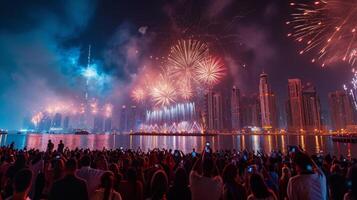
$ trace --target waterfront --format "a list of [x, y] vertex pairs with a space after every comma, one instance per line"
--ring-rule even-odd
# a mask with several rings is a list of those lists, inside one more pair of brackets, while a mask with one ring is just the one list
[[331, 136], [297, 135], [231, 135], [209, 136], [156, 136], [124, 135], [104, 134], [92, 135], [56, 134], [9, 134], [5, 135], [0, 135], [0, 145], [7, 145], [15, 141], [15, 148], [38, 148], [45, 151], [48, 140], [50, 139], [57, 145], [61, 139], [71, 149], [78, 148], [102, 149], [104, 147], [108, 149], [122, 147], [135, 149], [140, 147], [143, 150], [151, 149], [155, 148], [180, 149], [186, 152], [190, 152], [194, 148], [199, 151], [202, 149], [206, 141], [210, 141], [213, 149], [238, 149], [263, 150], [267, 152], [280, 149], [285, 153], [287, 145], [300, 145], [310, 153], [330, 153], [334, 155], [343, 155], [357, 158], [357, 144], [345, 143], [339, 143], [333, 142]]

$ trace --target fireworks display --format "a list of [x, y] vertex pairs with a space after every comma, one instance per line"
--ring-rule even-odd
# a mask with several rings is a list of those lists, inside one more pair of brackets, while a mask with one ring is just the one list
[[298, 53], [303, 54], [312, 51], [317, 54], [312, 60], [312, 62], [320, 61], [322, 68], [326, 65], [339, 61], [345, 61], [353, 65], [355, 64], [357, 43], [356, 37], [357, 21], [357, 1], [353, 0], [317, 0], [310, 3], [292, 3], [290, 4], [294, 10], [291, 21], [285, 22], [289, 25], [292, 25], [293, 32], [287, 35], [294, 38], [299, 42], [304, 44], [304, 48]]
[[180, 39], [171, 47], [166, 62], [161, 60], [160, 64], [161, 70], [159, 73], [162, 74], [157, 78], [157, 73], [153, 73], [147, 69], [143, 70], [145, 75], [140, 79], [132, 92], [131, 96], [134, 101], [141, 104], [149, 96], [151, 100], [156, 107], [167, 106], [175, 102], [186, 102], [192, 99], [195, 95], [200, 94], [199, 90], [206, 87], [212, 87], [220, 81], [225, 74], [225, 68], [222, 60], [209, 54], [209, 49], [207, 44], [198, 40], [190, 39]]
[[171, 48], [170, 53], [168, 57], [168, 67], [171, 76], [180, 77], [187, 80], [187, 81], [191, 81], [194, 77], [196, 68], [198, 67], [198, 63], [205, 59], [206, 56], [208, 56], [208, 48], [206, 44], [197, 40], [187, 39], [189, 40], [179, 40], [176, 45]]
[[220, 59], [215, 57], [210, 56], [200, 62], [199, 61], [199, 65], [196, 70], [197, 79], [201, 82], [209, 86], [211, 86], [217, 84], [222, 77], [223, 77], [225, 73], [225, 69], [223, 64], [221, 60]]
[[351, 81], [350, 84], [346, 85], [343, 85], [344, 90], [351, 96], [353, 104], [356, 110], [357, 110], [357, 71], [354, 69], [352, 69], [352, 74], [353, 76]]

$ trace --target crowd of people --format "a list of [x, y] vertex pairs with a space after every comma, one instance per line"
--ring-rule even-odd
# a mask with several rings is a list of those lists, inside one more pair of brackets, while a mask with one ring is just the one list
[[0, 148], [0, 186], [1, 192], [0, 199], [26, 200], [24, 199], [85, 200], [89, 199], [98, 200], [198, 200], [250, 200], [259, 199], [270, 200], [287, 199], [292, 200], [357, 199], [357, 163], [355, 159], [335, 156], [327, 154], [309, 155], [297, 146], [290, 146], [285, 154], [280, 151], [274, 151], [267, 153], [262, 151], [234, 150], [213, 150], [208, 142], [203, 150], [199, 152], [194, 149], [186, 154], [179, 150], [163, 149], [155, 149], [144, 151], [140, 149], [104, 149], [100, 150], [80, 149], [68, 149], [61, 141], [56, 148], [53, 143], [49, 140], [46, 152], [38, 149], [15, 149], [13, 144]]

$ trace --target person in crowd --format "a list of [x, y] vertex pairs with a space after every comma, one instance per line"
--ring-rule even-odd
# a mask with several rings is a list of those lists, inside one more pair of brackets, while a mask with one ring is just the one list
[[88, 200], [89, 198], [87, 189], [87, 185], [86, 181], [82, 179], [77, 177], [75, 173], [77, 168], [77, 163], [75, 159], [71, 158], [65, 164], [66, 173], [65, 177], [59, 180], [53, 184], [52, 188], [50, 193], [49, 200], [82, 200]]
[[[340, 199], [344, 196], [345, 200], [356, 199], [356, 170], [352, 167], [357, 163], [357, 159], [325, 155], [321, 152], [317, 155], [308, 156], [299, 147], [297, 151], [289, 148], [288, 154], [273, 150], [269, 153], [244, 150], [211, 150], [207, 142], [203, 153], [189, 152], [185, 153], [179, 150], [162, 149], [158, 148], [146, 151], [139, 149], [110, 149], [96, 150], [76, 148], [74, 149], [64, 148], [62, 153], [55, 151], [42, 151], [38, 149], [12, 149], [7, 146], [0, 147], [0, 174], [2, 175], [0, 200], [12, 197], [15, 193], [15, 177], [21, 171], [29, 168], [32, 172], [32, 185], [26, 195], [22, 192], [22, 197], [34, 199], [58, 199], [119, 198], [114, 191], [120, 194], [122, 199], [138, 200], [149, 199], [191, 199], [195, 200], [208, 199], [218, 199], [222, 200], [233, 199], [245, 199], [249, 195], [249, 199], [275, 199], [276, 195], [281, 200], [292, 199]], [[324, 175], [319, 170], [318, 165], [324, 168]], [[80, 162], [79, 169], [75, 166], [78, 159]], [[107, 173], [108, 165], [111, 173]], [[291, 174], [297, 175], [291, 178]]]
[[249, 181], [249, 185], [251, 193], [248, 197], [247, 200], [277, 200], [277, 198], [273, 191], [268, 188], [261, 175], [256, 173], [254, 173], [250, 175]]
[[26, 157], [24, 152], [20, 152], [16, 155], [16, 159], [14, 163], [14, 164], [9, 167], [6, 172], [6, 178], [4, 192], [4, 197], [9, 197], [13, 192], [13, 180], [17, 172], [18, 172], [23, 169], [28, 168], [27, 161], [27, 157]]
[[114, 184], [113, 189], [114, 187], [115, 191], [119, 192], [120, 190], [120, 184], [123, 178], [122, 179], [122, 174], [120, 174], [118, 165], [116, 163], [112, 163], [109, 165], [109, 169], [112, 173], [113, 171], [114, 177]]
[[169, 200], [191, 200], [191, 193], [190, 189], [188, 185], [188, 176], [185, 169], [181, 167], [179, 167], [176, 171], [174, 177], [173, 185], [171, 186], [170, 186], [167, 198]]
[[65, 146], [64, 145], [63, 141], [61, 139], [60, 141], [57, 148], [57, 152], [61, 154], [62, 154]]
[[150, 195], [149, 200], [165, 200], [167, 199], [168, 185], [168, 178], [164, 170], [157, 170], [153, 175], [151, 180], [150, 183]]
[[105, 171], [101, 177], [100, 189], [96, 190], [91, 200], [120, 200], [122, 199], [120, 194], [117, 192], [115, 190], [113, 184], [114, 186], [114, 174], [110, 171]]
[[238, 177], [238, 171], [237, 167], [233, 164], [227, 164], [223, 170], [223, 176], [222, 174], [223, 181], [224, 187], [223, 185], [223, 190], [222, 199], [225, 200], [244, 200], [247, 198], [245, 188], [236, 180], [240, 177]]
[[119, 190], [122, 195], [124, 200], [142, 200], [143, 198], [143, 186], [141, 182], [137, 179], [137, 173], [135, 169], [133, 168], [129, 168], [127, 172], [127, 180], [125, 180], [121, 181], [120, 186], [120, 190]]
[[53, 151], [54, 147], [54, 145], [51, 140], [48, 140], [47, 148], [47, 152], [51, 152], [50, 153]]
[[342, 200], [344, 197], [344, 195], [347, 191], [346, 185], [344, 183], [346, 182], [345, 178], [346, 177], [342, 175], [342, 171], [340, 165], [336, 163], [332, 165], [331, 168], [330, 174], [328, 179], [329, 185], [329, 195], [330, 199], [337, 200]]
[[291, 177], [291, 172], [289, 168], [285, 166], [282, 169], [282, 175], [279, 181], [279, 192], [280, 190], [279, 196], [280, 200], [287, 200], [287, 188], [289, 180]]
[[315, 163], [305, 152], [299, 151], [294, 156], [293, 160], [297, 174], [297, 175], [291, 178], [288, 183], [287, 194], [289, 200], [299, 200], [303, 199], [316, 200], [323, 200], [327, 199], [326, 178], [322, 171]]
[[17, 172], [14, 178], [13, 183], [13, 195], [5, 200], [30, 200], [30, 198], [28, 196], [28, 194], [30, 190], [32, 181], [32, 177], [33, 175], [31, 170], [26, 168]]
[[348, 191], [344, 196], [344, 200], [356, 200], [357, 198], [357, 164], [355, 164], [348, 169], [347, 179], [347, 183]]
[[190, 174], [190, 181], [192, 196], [192, 200], [202, 200], [207, 199], [216, 200], [220, 199], [222, 191], [223, 185], [222, 180], [220, 176], [218, 176], [216, 167], [210, 152], [204, 152], [203, 157], [198, 159], [194, 165]]
[[91, 196], [98, 187], [100, 183], [101, 176], [103, 175], [104, 171], [102, 170], [94, 169], [90, 167], [91, 163], [91, 159], [89, 155], [85, 155], [81, 158], [80, 162], [81, 168], [76, 172], [77, 176], [83, 179], [87, 182], [88, 190], [88, 195]]

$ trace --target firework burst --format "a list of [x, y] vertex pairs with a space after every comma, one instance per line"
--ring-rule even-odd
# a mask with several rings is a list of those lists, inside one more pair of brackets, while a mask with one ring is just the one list
[[191, 84], [187, 81], [184, 80], [183, 82], [182, 80], [180, 84], [178, 84], [178, 93], [182, 99], [187, 100], [191, 99], [193, 96], [193, 90]]
[[197, 40], [189, 39], [187, 40], [178, 40], [177, 44], [171, 47], [170, 53], [168, 57], [168, 66], [169, 72], [171, 76], [178, 77], [186, 79], [186, 81], [190, 81], [194, 78], [194, 74], [199, 62], [203, 60], [208, 54], [208, 46], [204, 43]]
[[150, 89], [150, 94], [155, 105], [156, 106], [165, 106], [169, 105], [174, 102], [175, 102], [176, 94], [176, 89], [170, 80], [166, 75], [161, 74], [159, 80], [152, 85]]
[[143, 102], [146, 97], [146, 95], [145, 91], [141, 88], [137, 88], [133, 90], [132, 93], [131, 97], [132, 97], [134, 101], [138, 103]]
[[219, 58], [210, 56], [200, 62], [198, 67], [196, 70], [197, 79], [204, 84], [209, 85], [207, 86], [211, 87], [219, 82], [221, 78], [225, 75], [225, 70], [224, 66], [222, 62]]
[[355, 59], [351, 59], [353, 52], [357, 47], [356, 33], [357, 25], [357, 0], [318, 0], [311, 3], [293, 3], [289, 4], [295, 9], [291, 21], [286, 22], [287, 24], [292, 25], [293, 31], [287, 35], [295, 38], [298, 42], [305, 43], [304, 48], [299, 52], [302, 54], [313, 51], [317, 54], [312, 60], [312, 62], [320, 61], [323, 68], [327, 64], [328, 64], [342, 60], [343, 61], [349, 61], [351, 65], [355, 64]]

